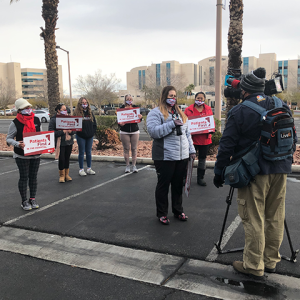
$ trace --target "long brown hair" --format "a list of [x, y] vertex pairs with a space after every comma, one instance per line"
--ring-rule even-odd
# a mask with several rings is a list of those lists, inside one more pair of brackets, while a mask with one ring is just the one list
[[[176, 93], [177, 94], [175, 87], [171, 86], [167, 86], [163, 88], [159, 103], [159, 105], [158, 106], [161, 112], [164, 116], [165, 120], [169, 117], [168, 108], [166, 101], [166, 100], [168, 97], [169, 91], [174, 90]], [[184, 124], [187, 120], [187, 116], [182, 111], [176, 103], [174, 106], [175, 109], [182, 119], [182, 120]]]
[[74, 116], [80, 116], [84, 117], [84, 113], [82, 105], [82, 101], [85, 99], [87, 101], [88, 105], [87, 110], [86, 108], [89, 118], [90, 116], [90, 119], [93, 123], [93, 117], [92, 112], [91, 110], [89, 101], [84, 97], [81, 97], [78, 101], [77, 106], [74, 112]]

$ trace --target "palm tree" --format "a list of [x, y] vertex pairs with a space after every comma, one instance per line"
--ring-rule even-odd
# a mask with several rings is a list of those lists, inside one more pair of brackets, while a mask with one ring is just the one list
[[[231, 0], [229, 5], [230, 17], [230, 22], [228, 34], [228, 74], [235, 73], [237, 72], [233, 70], [241, 70], [242, 61], [241, 57], [243, 38], [243, 0]], [[238, 104], [240, 100], [232, 98], [227, 98], [227, 102], [226, 107], [227, 112], [234, 106]]]
[[[41, 29], [42, 31], [40, 35], [44, 40], [45, 54], [45, 62], [47, 70], [48, 100], [50, 114], [54, 114], [55, 110], [55, 106], [60, 102], [59, 83], [58, 70], [58, 59], [56, 49], [56, 44], [55, 35], [56, 25], [58, 18], [58, 6], [59, 0], [42, 0], [42, 16], [45, 21], [45, 30], [42, 26]], [[11, 3], [19, 1], [20, 0], [10, 0], [10, 4]]]

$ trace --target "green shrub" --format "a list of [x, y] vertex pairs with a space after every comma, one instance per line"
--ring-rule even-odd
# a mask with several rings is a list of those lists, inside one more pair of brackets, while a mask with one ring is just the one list
[[97, 128], [95, 135], [98, 140], [97, 149], [98, 150], [99, 150], [110, 148], [115, 148], [115, 145], [120, 143], [120, 138], [118, 133], [114, 130], [103, 125], [98, 125]]
[[101, 126], [105, 126], [106, 128], [110, 128], [116, 130], [118, 130], [117, 116], [95, 116], [97, 123], [97, 125]]

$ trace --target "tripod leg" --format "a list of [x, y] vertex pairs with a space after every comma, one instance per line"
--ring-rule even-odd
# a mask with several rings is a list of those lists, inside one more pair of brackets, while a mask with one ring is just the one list
[[220, 236], [218, 244], [216, 242], [215, 245], [219, 253], [221, 253], [222, 252], [221, 245], [222, 240], [224, 232], [227, 219], [230, 205], [231, 205], [233, 195], [234, 191], [234, 188], [232, 187], [230, 187], [230, 190], [228, 195], [226, 199], [227, 207], [224, 219]]
[[294, 252], [294, 250], [291, 239], [289, 231], [286, 220], [284, 220], [284, 224], [287, 236], [288, 239], [291, 252], [291, 258], [289, 258], [285, 256], [282, 255], [281, 257], [286, 260], [293, 262], [296, 262], [296, 258], [299, 251], [300, 250], [295, 250]]

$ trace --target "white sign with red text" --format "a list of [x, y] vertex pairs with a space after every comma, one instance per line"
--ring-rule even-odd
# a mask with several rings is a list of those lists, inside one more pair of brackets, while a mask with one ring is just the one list
[[127, 108], [117, 109], [117, 117], [118, 123], [138, 123], [140, 122], [140, 118], [138, 116], [140, 113], [140, 109], [139, 107], [133, 108]]
[[215, 132], [215, 124], [214, 119], [212, 115], [203, 117], [195, 116], [188, 117], [188, 127], [191, 134], [192, 135], [197, 134], [201, 134]]
[[63, 130], [82, 131], [82, 117], [72, 116], [62, 116], [58, 115], [57, 117], [56, 115], [56, 129]]
[[45, 153], [53, 153], [55, 150], [55, 144], [54, 131], [44, 131], [46, 132], [41, 132], [23, 133], [23, 141], [25, 145], [24, 150], [24, 156], [35, 155]]

